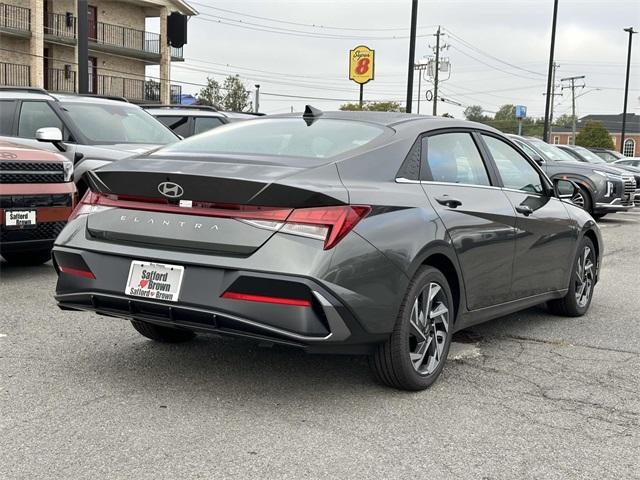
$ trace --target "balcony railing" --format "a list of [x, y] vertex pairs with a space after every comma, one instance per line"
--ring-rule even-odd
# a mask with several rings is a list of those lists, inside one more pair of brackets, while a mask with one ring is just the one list
[[30, 86], [30, 65], [25, 65], [15, 64], [0, 62], [0, 85], [7, 86]]
[[76, 89], [76, 72], [69, 69], [59, 69], [49, 68], [46, 73], [46, 89], [54, 92], [73, 93]]
[[10, 5], [4, 3], [0, 3], [0, 28], [24, 31], [30, 31], [31, 17], [29, 8]]
[[[125, 97], [130, 101], [136, 103], [153, 103], [160, 102], [160, 83], [153, 80], [134, 79], [98, 74], [94, 80], [92, 72], [89, 75], [89, 92], [100, 95]], [[180, 103], [181, 95], [181, 85], [170, 85], [170, 91], [171, 103]]]
[[52, 35], [56, 37], [74, 39], [76, 38], [76, 17], [69, 13], [65, 14], [49, 13], [45, 16], [44, 33], [48, 35]]

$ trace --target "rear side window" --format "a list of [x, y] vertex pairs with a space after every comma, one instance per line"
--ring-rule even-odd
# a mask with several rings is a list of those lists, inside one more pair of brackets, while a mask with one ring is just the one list
[[198, 134], [217, 127], [223, 124], [219, 118], [215, 117], [195, 117], [195, 125], [194, 134]]
[[479, 185], [490, 185], [490, 180], [486, 168], [476, 145], [470, 133], [446, 133], [423, 138], [423, 156], [426, 152], [426, 164], [427, 180], [440, 182]]
[[169, 128], [177, 134], [183, 136], [181, 137], [186, 137], [191, 135], [189, 128], [189, 116], [157, 116], [157, 120], [164, 125]]
[[12, 133], [13, 116], [14, 116], [16, 102], [9, 100], [0, 101], [0, 135], [11, 135]]
[[32, 101], [28, 102], [23, 102], [21, 106], [18, 129], [18, 136], [24, 138], [35, 138], [37, 129], [51, 127], [56, 127], [63, 131], [63, 125], [60, 119], [46, 102], [38, 101]]

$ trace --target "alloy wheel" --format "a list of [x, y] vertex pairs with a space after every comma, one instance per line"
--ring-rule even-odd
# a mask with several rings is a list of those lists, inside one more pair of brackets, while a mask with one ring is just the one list
[[575, 295], [577, 304], [581, 309], [588, 304], [592, 292], [594, 281], [594, 265], [592, 251], [589, 246], [585, 246], [584, 250], [578, 259], [576, 265]]
[[414, 300], [410, 318], [409, 347], [410, 359], [414, 369], [422, 375], [428, 375], [434, 372], [443, 360], [443, 355], [449, 328], [449, 311], [446, 293], [438, 283], [431, 282], [422, 289]]
[[583, 209], [585, 208], [585, 199], [584, 195], [582, 191], [578, 191], [571, 197], [571, 202], [575, 205]]

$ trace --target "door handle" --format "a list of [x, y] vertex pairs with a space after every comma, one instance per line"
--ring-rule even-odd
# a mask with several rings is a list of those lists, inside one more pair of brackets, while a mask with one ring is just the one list
[[530, 206], [524, 205], [519, 205], [515, 207], [515, 208], [517, 212], [527, 216], [531, 215], [533, 212], [533, 211]]
[[446, 196], [439, 197], [435, 197], [435, 200], [440, 204], [446, 206], [450, 208], [455, 208], [462, 205], [461, 201], [457, 199], [449, 197], [445, 195]]

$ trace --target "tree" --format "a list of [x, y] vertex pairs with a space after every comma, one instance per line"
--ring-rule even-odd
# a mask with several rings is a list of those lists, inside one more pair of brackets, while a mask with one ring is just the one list
[[339, 108], [339, 110], [344, 111], [362, 111], [363, 109], [364, 108], [360, 107], [359, 103], [345, 103], [347, 104], [342, 104]]
[[251, 106], [251, 102], [249, 101], [250, 93], [244, 86], [238, 75], [233, 76], [228, 76], [225, 80], [223, 88], [226, 92], [222, 104], [225, 110], [231, 111], [242, 112], [248, 110]]
[[602, 148], [613, 149], [614, 145], [611, 137], [609, 131], [605, 128], [601, 122], [590, 120], [585, 123], [585, 124], [581, 130], [576, 136], [575, 141], [576, 145], [578, 145], [589, 148], [593, 148], [598, 147]]
[[573, 120], [573, 116], [568, 114], [563, 114], [555, 119], [554, 121], [554, 125], [560, 127], [567, 128], [572, 127]]
[[505, 104], [499, 108], [495, 115], [494, 119], [498, 121], [505, 121], [516, 120], [515, 105], [509, 104]]
[[220, 86], [218, 82], [213, 78], [207, 76], [207, 85], [201, 89], [199, 93], [196, 96], [199, 105], [208, 105], [216, 107], [220, 107], [223, 101], [223, 97], [220, 91]]
[[490, 118], [485, 115], [483, 108], [479, 105], [471, 105], [464, 110], [463, 114], [467, 120], [471, 121], [480, 122], [484, 122]]
[[383, 101], [379, 102], [368, 102], [364, 103], [362, 109], [358, 103], [347, 103], [340, 106], [339, 109], [343, 111], [371, 111], [394, 112], [405, 112], [404, 108], [398, 102], [390, 101]]

